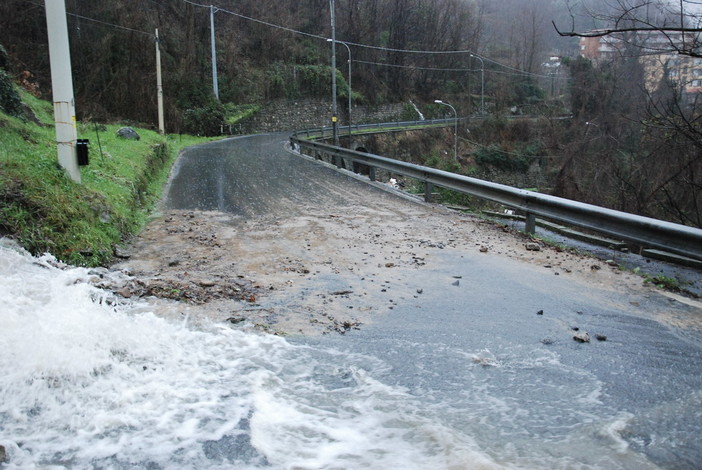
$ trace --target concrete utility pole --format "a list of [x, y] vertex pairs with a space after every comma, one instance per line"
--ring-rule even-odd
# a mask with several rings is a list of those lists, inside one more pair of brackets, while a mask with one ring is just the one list
[[77, 159], [76, 145], [77, 141], [76, 118], [68, 33], [65, 4], [65, 0], [45, 0], [45, 6], [49, 47], [54, 108], [56, 137], [59, 165], [65, 169], [73, 181], [80, 183], [81, 177]]
[[[352, 118], [352, 89], [351, 85], [352, 67], [352, 59], [350, 47], [344, 42], [338, 41], [336, 42], [345, 46], [348, 52], [348, 117], [348, 126], [349, 146], [351, 145], [352, 131], [351, 132]], [[327, 42], [332, 42], [332, 40], [328, 38]]]
[[332, 48], [331, 70], [332, 78], [332, 121], [333, 141], [335, 146], [339, 146], [338, 124], [337, 107], [337, 94], [336, 71], [336, 38], [335, 15], [335, 0], [330, 0], [331, 22], [331, 32], [332, 36], [331, 40]]
[[214, 6], [210, 5], [210, 15], [211, 37], [212, 73], [213, 89], [215, 97], [219, 102], [219, 96], [218, 79], [217, 68], [216, 47], [215, 34], [214, 15], [218, 10]]
[[157, 90], [158, 112], [158, 122], [159, 130], [160, 134], [165, 135], [164, 113], [162, 80], [161, 69], [160, 42], [158, 30], [159, 29], [155, 29], [156, 58], [157, 74]]

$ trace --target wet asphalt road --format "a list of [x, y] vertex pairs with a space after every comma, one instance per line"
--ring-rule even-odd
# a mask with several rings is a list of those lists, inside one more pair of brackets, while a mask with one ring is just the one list
[[220, 211], [248, 217], [266, 214], [296, 215], [304, 213], [307, 205], [330, 206], [345, 202], [357, 192], [377, 191], [379, 197], [387, 197], [385, 193], [356, 180], [342, 175], [326, 167], [306, 161], [285, 151], [283, 147], [288, 134], [268, 134], [230, 139], [189, 148], [176, 165], [166, 196], [166, 207], [170, 209]]
[[[444, 410], [438, 415], [445, 425], [467, 430], [481, 446], [497, 456], [507, 451], [530, 456], [532, 452], [571, 454], [575, 461], [598, 468], [638, 468], [640, 455], [654, 468], [695, 468], [702, 460], [702, 334], [699, 305], [687, 305], [655, 292], [620, 292], [589, 286], [516, 261], [500, 261], [490, 257], [446, 249], [441, 263], [418, 278], [397, 280], [406, 293], [400, 304], [373, 324], [343, 336], [293, 339], [383, 358], [389, 366], [383, 380], [405, 387], [415, 396], [425, 400], [426, 406]], [[358, 192], [376, 192], [379, 199], [393, 196], [328, 168], [287, 153], [282, 147], [286, 135], [266, 135], [227, 140], [190, 149], [178, 162], [165, 201], [169, 209], [226, 211], [245, 217], [274, 213], [282, 216], [304, 213], [309, 204], [332, 205], [347, 200]], [[584, 344], [573, 341], [573, 328], [590, 331], [593, 340]], [[606, 335], [606, 341], [594, 341], [595, 334]], [[376, 291], [380, 303], [385, 296]]]

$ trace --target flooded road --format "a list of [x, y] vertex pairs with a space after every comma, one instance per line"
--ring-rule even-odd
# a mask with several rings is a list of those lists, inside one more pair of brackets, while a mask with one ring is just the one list
[[[284, 136], [273, 135], [236, 139], [200, 146], [185, 153], [175, 167], [163, 209], [135, 245], [132, 258], [118, 266], [133, 276], [56, 267], [49, 259], [34, 260], [11, 246], [0, 245], [1, 296], [6, 320], [0, 336], [3, 370], [13, 370], [0, 383], [0, 444], [8, 450], [10, 468], [180, 468], [370, 469], [581, 468], [591, 469], [696, 468], [702, 460], [702, 315], [699, 303], [650, 289], [637, 277], [587, 257], [543, 246], [539, 252], [525, 249], [527, 239], [464, 214], [410, 200], [283, 150]], [[171, 296], [151, 297], [138, 293], [151, 285], [168, 286]]]

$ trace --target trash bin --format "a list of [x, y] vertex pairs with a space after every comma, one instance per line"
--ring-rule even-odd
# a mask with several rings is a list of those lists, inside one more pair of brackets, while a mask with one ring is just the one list
[[78, 139], [76, 147], [78, 166], [87, 166], [89, 163], [89, 139]]

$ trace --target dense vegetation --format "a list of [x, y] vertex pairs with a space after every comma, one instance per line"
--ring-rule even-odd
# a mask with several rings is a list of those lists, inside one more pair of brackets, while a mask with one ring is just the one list
[[[481, 71], [490, 73], [491, 63], [482, 65], [469, 51], [487, 52], [510, 66], [537, 73], [554, 47], [546, 38], [556, 0], [532, 0], [528, 6], [517, 0], [504, 0], [498, 12], [492, 2], [456, 0], [336, 0], [337, 39], [351, 44], [354, 88], [357, 101], [371, 104], [407, 100], [428, 103], [439, 97], [461, 105], [463, 111], [476, 111], [482, 91], [494, 98], [497, 107], [537, 101], [543, 94], [530, 77], [499, 73], [490, 75], [483, 91], [481, 87]], [[78, 118], [104, 121], [117, 118], [153, 124], [156, 120], [155, 28], [159, 29], [163, 68], [166, 120], [169, 132], [192, 131], [189, 110], [223, 113], [213, 98], [210, 40], [210, 7], [182, 0], [115, 0], [107, 3], [88, 0], [66, 0]], [[303, 0], [292, 2], [250, 0], [218, 0], [214, 17], [216, 38], [220, 102], [238, 105], [263, 103], [272, 99], [330, 95], [330, 48], [325, 38], [331, 37], [330, 4], [329, 0]], [[12, 68], [26, 87], [47, 98], [51, 93], [45, 15], [42, 1], [4, 0], [0, 4], [0, 43], [8, 47]], [[339, 44], [337, 65], [341, 81], [346, 78], [347, 50]], [[420, 54], [399, 52], [403, 50], [466, 51], [460, 54]], [[516, 28], [512, 18], [528, 18]], [[343, 99], [346, 87], [340, 83], [338, 92]]]

